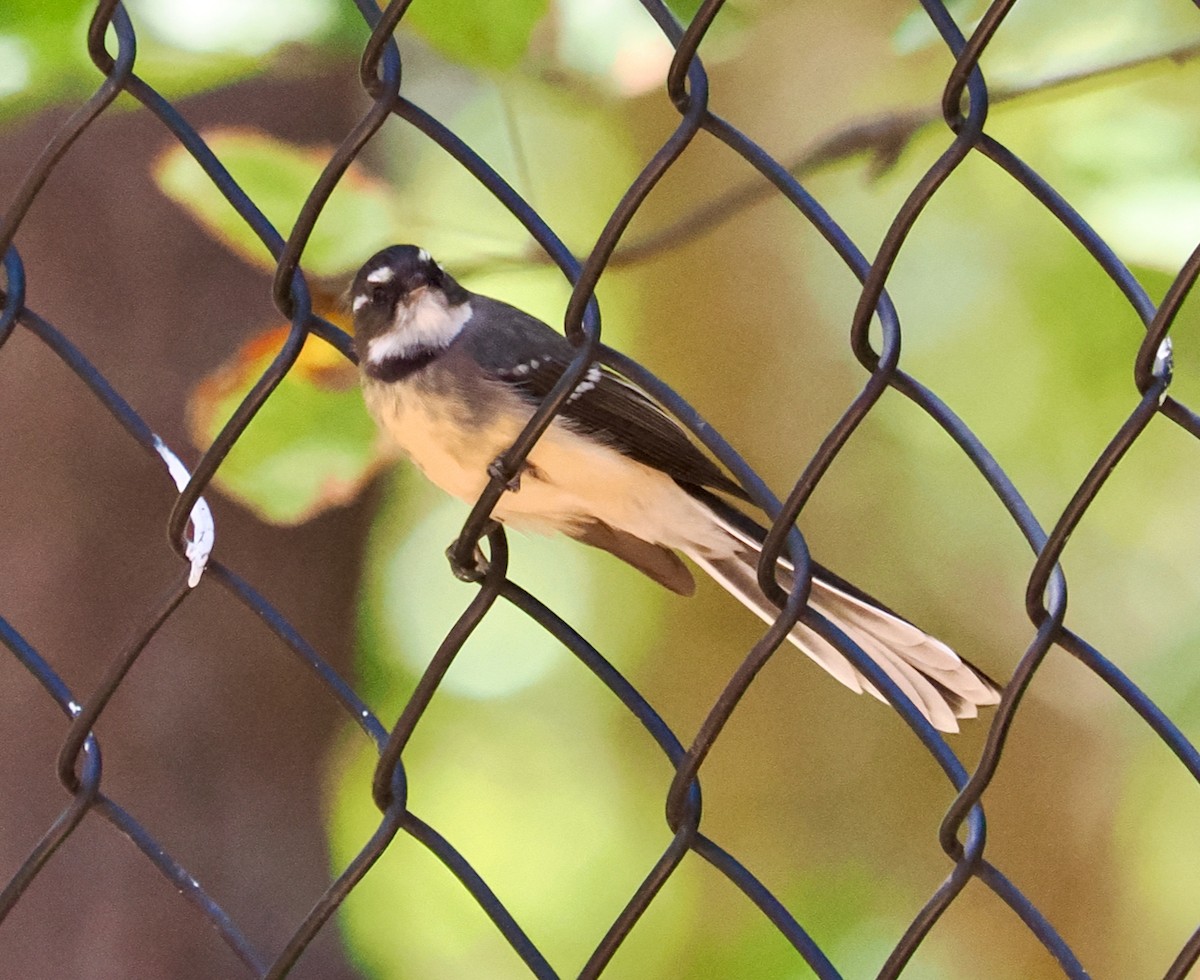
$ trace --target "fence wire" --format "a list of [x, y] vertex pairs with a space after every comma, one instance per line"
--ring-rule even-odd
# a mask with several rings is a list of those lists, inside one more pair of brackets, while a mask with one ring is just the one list
[[[104, 81], [53, 136], [13, 197], [0, 225], [5, 274], [0, 346], [19, 328], [32, 334], [78, 377], [179, 492], [167, 528], [180, 556], [181, 568], [93, 691], [73, 691], [15, 626], [0, 617], [2, 644], [69, 720], [56, 771], [69, 800], [0, 893], [0, 919], [8, 915], [88, 816], [102, 819], [128, 838], [213, 928], [252, 976], [281, 977], [300, 961], [313, 939], [398, 833], [426, 846], [465, 886], [535, 977], [558, 976], [537, 944], [461, 852], [408, 807], [404, 749], [458, 650], [499, 599], [510, 603], [563, 643], [650, 734], [675, 771], [665, 796], [671, 840], [578, 974], [599, 976], [688, 853], [696, 854], [739, 887], [819, 978], [839, 977], [838, 969], [805, 927], [751, 871], [701, 830], [701, 767], [750, 682], [798, 618], [827, 635], [893, 704], [958, 792], [938, 835], [951, 869], [895, 945], [879, 976], [895, 978], [974, 878], [1011, 908], [1070, 978], [1088, 975], [1076, 954], [1041, 911], [987, 854], [983, 793], [996, 774], [1025, 691], [1053, 645], [1068, 651], [1133, 709], [1194, 779], [1200, 782], [1200, 754], [1158, 706], [1094, 646], [1065, 626], [1066, 584], [1057, 560], [1106, 480], [1157, 415], [1200, 438], [1200, 417], [1169, 394], [1172, 364], [1169, 332], [1200, 270], [1200, 249], [1190, 255], [1157, 307], [1106, 243], [1046, 180], [986, 131], [990, 93], [978, 63], [1014, 3], [994, 2], [967, 38], [938, 0], [924, 0], [923, 8], [955, 59], [940, 106], [949, 137], [946, 148], [909, 193], [873, 259], [867, 257], [781, 162], [709, 108], [709, 78], [696, 52], [723, 3], [707, 0], [685, 28], [656, 0], [641, 2], [675, 49], [665, 91], [680, 121], [625, 193], [586, 258], [580, 263], [533, 207], [454, 132], [403, 95], [401, 57], [392, 36], [409, 4], [395, 1], [382, 13], [366, 0], [355, 3], [370, 34], [362, 54], [359, 79], [371, 105], [333, 154], [286, 238], [272, 226], [174, 105], [136, 74], [136, 27], [117, 0], [98, 2], [87, 35], [88, 50]], [[350, 339], [314, 312], [312, 292], [299, 263], [312, 228], [338, 181], [374, 135], [390, 120], [423, 132], [511, 211], [574, 285], [564, 323], [578, 351], [561, 394], [541, 406], [471, 512], [451, 554], [457, 564], [469, 568], [482, 538], [489, 558], [474, 599], [444, 640], [390, 730], [254, 586], [212, 553], [214, 528], [202, 495], [235, 443], [293, 365], [307, 337], [316, 335], [352, 358]], [[508, 578], [505, 536], [487, 521], [490, 509], [579, 378], [595, 360], [604, 361], [651, 392], [732, 472], [774, 521], [763, 560], [772, 564], [785, 547], [805, 574], [809, 555], [793, 523], [833, 461], [888, 388], [904, 395], [949, 434], [1002, 504], [1036, 556], [1025, 597], [1034, 637], [1008, 678], [979, 762], [969, 769], [899, 690], [861, 650], [806, 609], [808, 574], [797, 575], [793, 592], [780, 598], [780, 618], [736, 668], [692, 740], [681, 738], [617, 669], [541, 600]], [[130, 811], [106, 793], [97, 724], [146, 644], [188, 600], [201, 576], [211, 579], [254, 613], [326, 686], [327, 692], [379, 748], [373, 788], [380, 821], [371, 839], [333, 881], [281, 950], [263, 950]], [[12, 241], [55, 166], [122, 92], [141, 102], [191, 155], [277, 260], [272, 297], [291, 325], [285, 344], [191, 472], [60, 328], [25, 305], [25, 267]], [[868, 378], [782, 502], [697, 412], [642, 366], [602, 344], [593, 294], [624, 233], [652, 189], [701, 130], [723, 142], [815, 228], [862, 284], [848, 339]], [[1066, 228], [1123, 295], [1146, 329], [1134, 363], [1135, 403], [1052, 527], [1044, 528], [979, 438], [927, 387], [899, 367], [901, 323], [885, 286], [912, 226], [948, 177], [974, 153], [1004, 171]], [[1178, 952], [1164, 976], [1182, 979], [1200, 957], [1200, 927]], [[874, 318], [881, 327], [876, 347], [869, 329]]]

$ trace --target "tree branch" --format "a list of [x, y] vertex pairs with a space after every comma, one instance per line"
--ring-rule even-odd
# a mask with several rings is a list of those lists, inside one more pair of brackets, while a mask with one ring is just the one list
[[[943, 118], [939, 106], [893, 111], [854, 121], [820, 138], [786, 164], [788, 171], [798, 178], [810, 176], [817, 171], [861, 155], [868, 155], [868, 175], [875, 180], [892, 169], [918, 133]], [[609, 266], [630, 265], [681, 245], [713, 229], [754, 204], [771, 196], [774, 188], [764, 179], [750, 179], [641, 239], [619, 247], [613, 255]], [[1150, 65], [1175, 64], [1180, 66], [1200, 55], [1200, 39], [1167, 50], [1046, 78], [1029, 85], [993, 88], [990, 92], [992, 105], [1000, 105]], [[469, 271], [492, 270], [507, 264], [546, 264], [549, 260], [539, 250], [524, 257], [507, 260], [487, 260]]]
[[[915, 136], [923, 129], [941, 120], [940, 106], [910, 110], [897, 110], [851, 123], [821, 138], [786, 165], [789, 172], [797, 178], [808, 176], [821, 169], [863, 154], [869, 154], [868, 171], [871, 179], [877, 179], [894, 167]], [[766, 180], [749, 181], [691, 212], [677, 221], [616, 250], [610, 265], [631, 264], [680, 245], [717, 226], [751, 205], [771, 196], [773, 188]], [[1169, 50], [1046, 78], [1030, 85], [993, 88], [990, 92], [992, 105], [999, 105], [1153, 64], [1171, 63], [1182, 65], [1200, 55], [1200, 39]]]

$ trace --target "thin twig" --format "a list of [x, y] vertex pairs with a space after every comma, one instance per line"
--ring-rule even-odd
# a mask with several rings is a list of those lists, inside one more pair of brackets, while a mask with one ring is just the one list
[[[822, 169], [864, 154], [869, 155], [868, 174], [874, 180], [891, 170], [919, 132], [943, 118], [939, 106], [901, 109], [854, 121], [818, 139], [787, 164], [788, 171], [798, 178], [807, 177]], [[608, 265], [631, 265], [678, 246], [711, 230], [752, 205], [771, 196], [773, 187], [765, 180], [751, 179], [693, 210], [676, 221], [616, 250]], [[1180, 66], [1200, 55], [1200, 39], [1163, 51], [1046, 78], [1028, 85], [993, 88], [990, 93], [992, 105], [1011, 103], [1029, 96], [1057, 91], [1072, 85], [1155, 64], [1172, 63]], [[493, 271], [506, 266], [545, 264], [550, 260], [539, 250], [531, 250], [527, 255], [485, 260], [464, 272]]]
[[[870, 154], [869, 175], [875, 180], [895, 166], [903, 152], [921, 130], [941, 119], [940, 106], [894, 111], [851, 123], [819, 139], [788, 164], [788, 170], [796, 177], [809, 176], [823, 168], [863, 154]], [[676, 222], [618, 250], [609, 264], [630, 264], [678, 246], [727, 220], [736, 213], [771, 195], [773, 188], [765, 180], [749, 181], [691, 212]], [[1200, 55], [1200, 39], [1170, 50], [1050, 77], [1028, 85], [994, 88], [991, 92], [992, 105], [998, 105], [1156, 63], [1170, 62], [1181, 65]]]

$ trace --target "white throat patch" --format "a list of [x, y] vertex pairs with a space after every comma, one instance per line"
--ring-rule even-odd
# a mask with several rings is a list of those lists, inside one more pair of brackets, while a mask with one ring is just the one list
[[427, 288], [421, 290], [415, 301], [407, 305], [398, 306], [392, 326], [385, 332], [369, 341], [367, 358], [371, 363], [378, 364], [390, 358], [406, 356], [419, 350], [446, 347], [452, 342], [473, 314], [470, 302], [451, 307], [441, 292]]

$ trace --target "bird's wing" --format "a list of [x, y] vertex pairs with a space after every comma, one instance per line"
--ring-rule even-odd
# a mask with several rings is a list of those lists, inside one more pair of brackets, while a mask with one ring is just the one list
[[[641, 390], [598, 363], [591, 366], [560, 410], [560, 417], [578, 431], [597, 436], [635, 460], [662, 471], [680, 483], [696, 487], [708, 487], [746, 500], [746, 493], [691, 442], [684, 430]], [[487, 325], [475, 330], [469, 321], [460, 338], [471, 346], [473, 358], [490, 374], [526, 395], [533, 404], [541, 401], [552, 389], [574, 358], [575, 350], [567, 340], [539, 320], [501, 302], [474, 296], [471, 305], [488, 304], [485, 317], [476, 310], [471, 321]]]

